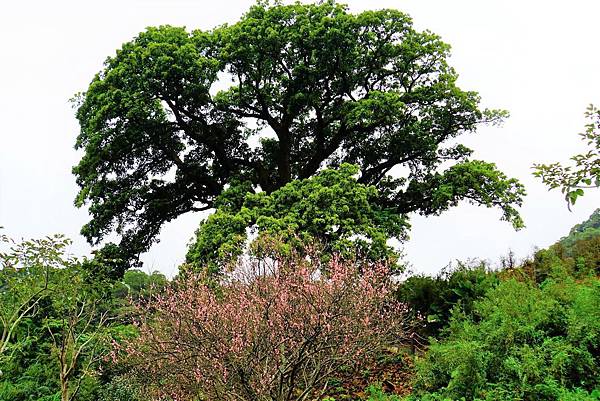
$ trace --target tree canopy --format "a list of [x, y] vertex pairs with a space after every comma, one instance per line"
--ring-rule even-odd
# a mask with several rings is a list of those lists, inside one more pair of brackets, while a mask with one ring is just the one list
[[[256, 194], [260, 210], [265, 211], [295, 185], [317, 185], [316, 180], [309, 184], [290, 184], [295, 180], [309, 180], [325, 168], [338, 168], [345, 163], [357, 166], [355, 185], [363, 190], [373, 212], [385, 214], [400, 224], [385, 234], [402, 238], [409, 213], [438, 214], [462, 201], [502, 208], [503, 218], [518, 228], [523, 224], [516, 209], [525, 193], [522, 185], [497, 170], [494, 164], [471, 159], [472, 150], [454, 140], [463, 133], [474, 132], [480, 123], [499, 123], [506, 115], [505, 111], [481, 109], [479, 94], [458, 88], [456, 71], [446, 63], [451, 47], [430, 31], [416, 31], [409, 16], [397, 10], [367, 11], [352, 15], [345, 6], [329, 1], [310, 5], [257, 3], [236, 23], [205, 31], [166, 26], [148, 28], [106, 60], [105, 66], [95, 77], [86, 92], [77, 97], [77, 117], [82, 127], [75, 146], [85, 153], [73, 170], [80, 188], [75, 205], [89, 205], [91, 219], [81, 230], [90, 243], [98, 245], [111, 231], [120, 235], [120, 257], [130, 261], [150, 247], [164, 223], [188, 212], [218, 209], [224, 191], [241, 193], [233, 205], [237, 210], [216, 211], [236, 216], [247, 204], [244, 193]], [[195, 254], [211, 226], [218, 216], [202, 225], [190, 254]], [[323, 223], [317, 219], [294, 225], [312, 232]], [[336, 203], [325, 202], [330, 215], [337, 215]], [[246, 222], [238, 221], [239, 227], [221, 235], [229, 239]], [[280, 203], [289, 208], [289, 199]]]
[[[358, 173], [358, 167], [342, 163], [339, 169], [325, 169], [314, 177], [302, 180], [295, 180], [269, 194], [265, 192], [251, 193], [250, 182], [245, 190], [225, 190], [215, 205], [217, 211], [201, 223], [196, 240], [188, 252], [187, 259], [198, 267], [203, 266], [215, 272], [243, 253], [248, 239], [247, 227], [259, 234], [252, 242], [254, 253], [269, 253], [288, 254], [302, 251], [307, 244], [320, 246], [326, 256], [334, 253], [350, 257], [356, 254], [370, 260], [395, 259], [395, 252], [387, 243], [387, 238], [402, 238], [408, 223], [405, 217], [380, 206], [376, 202], [378, 194], [376, 188], [358, 183], [354, 175]], [[241, 208], [236, 198], [241, 194], [243, 198]]]

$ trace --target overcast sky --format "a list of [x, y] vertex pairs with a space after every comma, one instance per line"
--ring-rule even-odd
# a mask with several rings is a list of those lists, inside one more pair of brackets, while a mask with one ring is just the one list
[[[502, 127], [485, 127], [462, 140], [476, 150], [475, 158], [494, 162], [507, 174], [518, 178], [527, 186], [528, 195], [521, 211], [527, 227], [516, 233], [508, 223], [499, 221], [501, 211], [462, 205], [438, 217], [414, 217], [410, 240], [405, 246], [406, 258], [416, 271], [434, 273], [454, 259], [481, 258], [496, 261], [511, 248], [520, 258], [529, 255], [535, 246], [545, 247], [567, 233], [570, 227], [586, 218], [599, 205], [600, 190], [590, 190], [569, 213], [559, 191], [548, 192], [530, 173], [533, 162], [563, 161], [583, 147], [576, 133], [583, 131], [585, 107], [590, 103], [600, 104], [599, 1], [429, 0], [349, 0], [350, 9], [357, 12], [364, 9], [396, 8], [411, 14], [418, 29], [428, 29], [440, 35], [453, 49], [450, 61], [460, 75], [459, 84], [462, 89], [479, 91], [485, 107], [508, 109], [512, 115]], [[68, 100], [77, 92], [84, 91], [95, 73], [101, 69], [104, 59], [146, 27], [165, 24], [207, 29], [226, 22], [235, 22], [253, 2], [249, 0], [194, 1], [190, 0], [18, 1], [6, 0], [0, 8], [0, 224], [13, 237], [39, 237], [54, 233], [63, 233], [75, 240], [71, 251], [77, 255], [87, 255], [90, 249], [79, 234], [80, 227], [88, 218], [86, 211], [72, 206], [77, 189], [70, 169], [81, 155], [72, 149], [79, 128]], [[186, 215], [164, 227], [159, 244], [143, 257], [146, 270], [158, 269], [173, 276], [184, 256], [187, 244], [202, 215]]]

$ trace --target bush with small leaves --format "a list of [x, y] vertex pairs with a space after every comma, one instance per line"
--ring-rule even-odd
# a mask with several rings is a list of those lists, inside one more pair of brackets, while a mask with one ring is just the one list
[[491, 400], [555, 401], [569, 399], [592, 399], [600, 388], [600, 286], [600, 280], [593, 278], [576, 281], [567, 276], [560, 280], [547, 280], [541, 287], [531, 282], [508, 280], [489, 292], [484, 299], [475, 303], [474, 318], [455, 310], [451, 320], [447, 339], [433, 342], [426, 356], [417, 363], [417, 373], [413, 400], [444, 399]]

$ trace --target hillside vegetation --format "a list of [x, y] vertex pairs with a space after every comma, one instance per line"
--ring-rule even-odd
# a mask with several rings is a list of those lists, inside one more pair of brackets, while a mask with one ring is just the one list
[[[333, 305], [321, 304], [323, 315], [311, 324], [326, 324], [339, 340], [357, 346], [358, 336], [347, 334], [356, 329], [365, 334], [359, 348], [370, 353], [353, 362], [352, 354], [335, 356], [334, 368], [319, 379], [322, 397], [339, 400], [551, 400], [596, 400], [600, 398], [600, 245], [600, 236], [592, 235], [598, 224], [598, 211], [588, 220], [574, 227], [569, 234], [547, 249], [537, 251], [532, 257], [515, 266], [492, 270], [484, 264], [470, 265], [461, 264], [434, 277], [419, 275], [409, 277], [393, 290], [393, 296], [403, 307], [369, 330], [386, 328], [387, 341], [377, 343], [378, 331], [366, 333], [367, 309], [357, 309], [350, 320], [337, 321], [328, 315]], [[168, 343], [154, 350], [154, 365], [148, 365], [145, 348], [158, 346], [160, 334], [156, 332], [142, 341], [150, 341], [132, 355], [121, 358], [127, 343], [137, 344], [139, 317], [151, 325], [157, 312], [172, 302], [184, 302], [174, 310], [184, 313], [182, 307], [195, 314], [194, 300], [207, 296], [192, 290], [190, 303], [177, 295], [185, 289], [179, 279], [169, 283], [162, 275], [130, 270], [121, 281], [94, 281], [86, 270], [90, 261], [79, 262], [64, 257], [65, 240], [59, 238], [13, 244], [13, 250], [2, 255], [2, 289], [3, 320], [22, 312], [20, 321], [6, 341], [1, 361], [0, 401], [58, 400], [63, 390], [71, 400], [135, 401], [150, 400], [144, 390], [148, 384], [164, 383], [174, 372], [174, 366], [155, 364], [162, 351], [171, 354]], [[312, 315], [308, 310], [297, 316], [287, 314], [286, 302], [300, 305], [282, 290], [299, 284], [305, 279], [282, 276], [281, 289], [273, 292], [279, 306], [270, 313], [279, 314], [280, 324], [297, 324], [307, 328], [312, 343], [316, 340], [299, 317]], [[236, 307], [228, 319], [215, 304], [206, 316], [223, 334], [236, 332], [237, 322], [246, 328], [245, 311]], [[175, 358], [170, 362], [186, 368], [180, 374], [193, 373], [200, 365]], [[213, 370], [227, 354], [220, 350], [206, 369]], [[367, 291], [352, 302], [349, 298], [347, 306], [358, 306], [369, 298]], [[255, 295], [242, 295], [241, 286], [231, 296], [261, 298], [268, 286]], [[148, 382], [150, 366], [163, 378]], [[165, 314], [156, 329], [165, 330], [170, 318]], [[271, 341], [260, 346], [266, 354], [283, 350], [264, 348]], [[273, 339], [285, 332], [274, 326]], [[29, 286], [32, 281], [43, 283], [37, 290]], [[340, 316], [349, 316], [350, 309], [339, 309]], [[319, 391], [311, 390], [308, 399], [318, 397]], [[232, 339], [215, 339], [214, 346]], [[13, 271], [11, 263], [19, 263], [21, 268]], [[342, 307], [340, 292], [335, 305]], [[319, 304], [308, 303], [305, 308], [312, 308]], [[305, 382], [295, 389], [307, 388]], [[138, 367], [143, 374], [135, 377]]]

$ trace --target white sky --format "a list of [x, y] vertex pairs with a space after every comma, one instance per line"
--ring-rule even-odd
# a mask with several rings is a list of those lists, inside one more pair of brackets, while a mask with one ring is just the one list
[[[590, 102], [600, 104], [600, 54], [598, 50], [600, 1], [430, 0], [348, 0], [351, 10], [396, 8], [411, 14], [417, 28], [434, 31], [453, 47], [451, 62], [460, 75], [459, 85], [466, 90], [477, 90], [482, 96], [484, 106], [510, 110], [511, 118], [500, 128], [484, 128], [462, 141], [476, 150], [475, 158], [496, 162], [501, 170], [520, 179], [526, 186], [529, 194], [521, 211], [528, 228], [516, 233], [508, 223], [499, 221], [500, 211], [463, 205], [437, 217], [414, 217], [411, 239], [405, 246], [405, 252], [415, 271], [436, 272], [451, 260], [478, 257], [495, 261], [511, 247], [521, 258], [530, 254], [534, 246], [545, 247], [567, 233], [571, 226], [585, 219], [599, 204], [600, 190], [588, 192], [569, 213], [559, 191], [548, 192], [531, 174], [532, 163], [562, 160], [583, 148], [576, 133], [583, 130], [585, 108]], [[75, 241], [71, 252], [80, 255], [88, 254], [89, 248], [79, 233], [80, 226], [87, 221], [87, 212], [74, 208], [73, 203], [77, 188], [70, 171], [80, 156], [72, 149], [79, 128], [68, 100], [77, 92], [84, 90], [107, 56], [148, 26], [167, 24], [206, 29], [238, 19], [254, 1], [247, 0], [224, 0], [213, 2], [184, 0], [24, 1], [2, 0], [0, 9], [0, 225], [13, 237], [38, 237], [54, 233], [64, 233]], [[158, 269], [171, 276], [175, 273], [201, 216], [188, 214], [164, 227], [160, 242], [143, 258], [147, 270]]]

